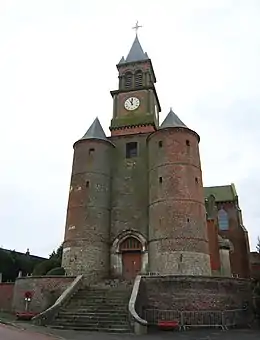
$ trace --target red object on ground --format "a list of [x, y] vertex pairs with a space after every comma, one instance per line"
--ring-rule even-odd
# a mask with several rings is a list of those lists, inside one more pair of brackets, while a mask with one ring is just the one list
[[159, 327], [165, 329], [171, 329], [178, 328], [179, 326], [179, 322], [174, 320], [170, 321], [162, 320], [164, 321], [159, 321], [158, 324]]
[[20, 320], [31, 320], [34, 316], [38, 315], [38, 313], [32, 312], [17, 312], [16, 315], [17, 319]]

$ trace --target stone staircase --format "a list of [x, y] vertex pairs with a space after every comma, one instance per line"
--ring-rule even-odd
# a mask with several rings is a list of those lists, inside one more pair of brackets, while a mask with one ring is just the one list
[[56, 328], [91, 331], [113, 332], [124, 333], [132, 333], [129, 321], [128, 304], [131, 293], [131, 286], [121, 284], [121, 285], [102, 284], [90, 287], [82, 288], [74, 295], [67, 305], [62, 308], [56, 316], [49, 327]]

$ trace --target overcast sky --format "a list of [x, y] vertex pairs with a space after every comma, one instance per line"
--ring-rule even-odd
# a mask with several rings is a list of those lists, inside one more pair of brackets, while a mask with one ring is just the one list
[[139, 32], [139, 39], [144, 49], [152, 60], [157, 78], [157, 89], [162, 108], [161, 122], [171, 107], [189, 127], [197, 131], [201, 137], [200, 148], [205, 186], [235, 183], [240, 200], [245, 225], [249, 232], [251, 245], [254, 250], [260, 223], [259, 195], [260, 191], [260, 159], [259, 155], [260, 97], [260, 0], [134, 0], [130, 1], [114, 0], [30, 0], [0, 0], [0, 153], [1, 157], [0, 178], [0, 217], [1, 231], [0, 246], [25, 252], [28, 246], [32, 254], [47, 255], [63, 241], [64, 229], [73, 152], [72, 144], [84, 134], [97, 115], [107, 134], [112, 112], [112, 100], [109, 90], [116, 90], [118, 80], [116, 66], [121, 57], [127, 54], [134, 39], [134, 32], [131, 28], [138, 18], [143, 27]]

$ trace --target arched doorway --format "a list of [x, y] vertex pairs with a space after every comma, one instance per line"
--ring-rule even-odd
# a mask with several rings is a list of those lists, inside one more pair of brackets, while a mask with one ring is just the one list
[[142, 245], [140, 241], [137, 239], [133, 237], [127, 237], [120, 245], [120, 251], [122, 254], [123, 277], [128, 280], [134, 279], [139, 273], [141, 271], [141, 267], [142, 263], [141, 258]]

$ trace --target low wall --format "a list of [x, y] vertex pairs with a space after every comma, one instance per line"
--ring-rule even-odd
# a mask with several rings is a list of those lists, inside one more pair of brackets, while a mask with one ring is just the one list
[[12, 304], [14, 287], [14, 283], [0, 283], [0, 311], [9, 312], [13, 311], [12, 310]]
[[145, 289], [146, 295], [145, 297], [146, 303], [145, 309], [176, 310], [182, 311], [211, 310], [242, 309], [245, 305], [252, 306], [252, 300], [251, 281], [244, 279], [207, 277], [181, 276], [155, 276], [153, 277], [143, 276], [142, 279]]
[[12, 307], [14, 312], [25, 312], [25, 303], [24, 296], [25, 292], [31, 292], [32, 298], [29, 307], [29, 311], [36, 314], [41, 312], [45, 310], [51, 306], [63, 292], [71, 283], [76, 277], [62, 276], [45, 276], [43, 277], [22, 277], [17, 279], [14, 286], [13, 301]]

